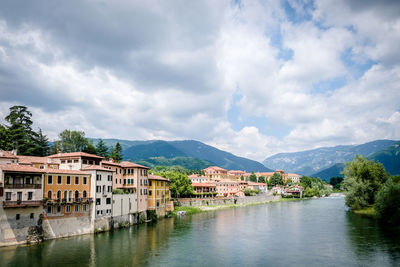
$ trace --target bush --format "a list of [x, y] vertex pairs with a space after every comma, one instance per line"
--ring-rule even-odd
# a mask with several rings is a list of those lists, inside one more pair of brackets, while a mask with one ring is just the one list
[[144, 223], [146, 220], [146, 215], [144, 213], [140, 213], [139, 218], [139, 224]]
[[157, 221], [157, 214], [155, 210], [147, 210], [147, 216], [148, 220], [151, 220], [153, 222]]
[[112, 192], [114, 194], [124, 194], [124, 191], [121, 189], [113, 189]]
[[387, 182], [384, 185], [379, 191], [376, 196], [375, 208], [377, 216], [380, 220], [389, 224], [396, 225], [400, 225], [400, 183], [393, 181], [397, 178], [389, 178]]

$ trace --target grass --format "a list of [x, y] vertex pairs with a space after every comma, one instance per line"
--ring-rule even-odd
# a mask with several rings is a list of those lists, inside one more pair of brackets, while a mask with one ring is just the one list
[[363, 215], [371, 217], [376, 217], [376, 212], [373, 206], [364, 208], [360, 209], [351, 211], [356, 214]]
[[179, 211], [185, 211], [187, 215], [188, 214], [194, 214], [202, 212], [202, 211], [203, 210], [198, 207], [186, 206], [184, 207], [175, 207], [173, 214], [176, 215], [177, 215], [178, 210]]

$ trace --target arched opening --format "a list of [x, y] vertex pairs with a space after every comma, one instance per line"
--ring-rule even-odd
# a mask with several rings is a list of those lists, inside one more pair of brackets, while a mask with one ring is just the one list
[[66, 201], [68, 197], [68, 192], [66, 191], [64, 191], [64, 196], [63, 197], [65, 200]]
[[48, 195], [47, 193], [48, 196], [47, 196], [50, 200], [52, 197], [52, 191], [48, 191]]
[[57, 193], [57, 199], [60, 200], [61, 198], [61, 193], [60, 189]]
[[79, 197], [79, 192], [77, 189], [75, 192], [75, 199], [78, 199]]
[[69, 202], [71, 199], [72, 201], [73, 195], [72, 191], [69, 191], [69, 199], [68, 197]]
[[87, 193], [85, 189], [83, 192], [83, 198], [86, 198], [87, 197]]

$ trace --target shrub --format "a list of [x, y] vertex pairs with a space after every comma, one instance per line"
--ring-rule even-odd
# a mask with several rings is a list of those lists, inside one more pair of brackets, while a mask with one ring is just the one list
[[379, 191], [376, 196], [375, 208], [377, 216], [380, 220], [389, 224], [396, 225], [400, 225], [400, 183], [393, 181], [397, 178], [389, 178], [387, 182], [384, 185]]

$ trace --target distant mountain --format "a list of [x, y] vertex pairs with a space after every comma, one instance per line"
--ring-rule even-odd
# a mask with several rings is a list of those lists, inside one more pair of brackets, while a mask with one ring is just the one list
[[313, 177], [317, 177], [321, 178], [321, 179], [329, 182], [330, 178], [333, 177], [342, 177], [344, 176], [340, 173], [344, 170], [345, 164], [343, 163], [337, 163], [332, 166], [325, 169], [316, 173], [309, 175]]
[[262, 163], [267, 167], [273, 169], [282, 169], [288, 172], [294, 172], [303, 175], [313, 175], [328, 168], [333, 166], [338, 163], [344, 163], [352, 160], [355, 156], [357, 154], [364, 156], [369, 156], [394, 144], [397, 141], [389, 140], [378, 140], [359, 145], [353, 145], [329, 147], [324, 147], [316, 149], [299, 152], [289, 153], [280, 153], [267, 158]]
[[190, 170], [194, 170], [196, 169], [198, 170], [206, 168], [215, 165], [215, 163], [196, 158], [188, 157], [176, 157], [172, 158], [158, 157], [150, 157], [150, 158], [143, 160], [139, 160], [135, 162], [137, 163], [152, 168], [156, 166], [181, 166], [185, 168]]
[[392, 175], [400, 175], [400, 142], [397, 142], [391, 146], [375, 153], [369, 156], [368, 158], [381, 163], [384, 165], [386, 170]]
[[[387, 172], [392, 175], [400, 175], [400, 142], [397, 142], [392, 145], [379, 151], [369, 155], [367, 158], [376, 162], [379, 162], [383, 164]], [[313, 174], [311, 176], [320, 178], [324, 180], [329, 181], [330, 177], [339, 176], [344, 177], [340, 174], [343, 170], [346, 164], [342, 163], [338, 163], [321, 171]]]
[[[272, 171], [259, 162], [245, 158], [236, 156], [231, 153], [224, 151], [195, 140], [173, 141], [154, 140], [146, 141], [134, 141], [114, 139], [102, 139], [109, 146], [115, 146], [116, 142], [120, 143], [123, 149], [124, 160], [130, 160], [135, 162], [144, 161], [154, 165], [173, 164], [179, 162], [188, 166], [193, 166], [193, 169], [201, 169], [207, 166], [216, 165], [229, 170], [260, 171], [267, 172]], [[99, 139], [91, 138], [95, 145]], [[166, 161], [163, 159], [169, 159]]]

